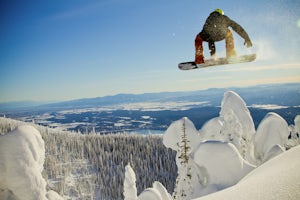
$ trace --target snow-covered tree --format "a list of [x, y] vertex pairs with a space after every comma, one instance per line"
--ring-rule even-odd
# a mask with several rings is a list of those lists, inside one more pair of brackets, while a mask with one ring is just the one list
[[289, 126], [290, 134], [288, 138], [289, 139], [286, 143], [285, 145], [286, 149], [289, 149], [300, 144], [300, 115], [297, 115], [294, 120], [294, 125], [291, 125]]
[[196, 151], [202, 140], [200, 136], [193, 123], [186, 117], [183, 118], [172, 123], [167, 130], [164, 135], [163, 140], [164, 145], [176, 151], [176, 162], [178, 170], [177, 177], [173, 194], [174, 199], [188, 199], [193, 198], [198, 196], [199, 190], [207, 185], [207, 177], [205, 173], [205, 169], [199, 166], [194, 162], [193, 157], [194, 152]]
[[[77, 196], [78, 199], [93, 199], [104, 200], [108, 199], [123, 200], [124, 167], [130, 162], [138, 174], [144, 175], [136, 177], [139, 184], [136, 186], [138, 191], [144, 190], [146, 186], [151, 185], [155, 180], [159, 181], [166, 187], [168, 191], [173, 191], [176, 178], [177, 171], [174, 152], [164, 148], [161, 135], [146, 135], [108, 134], [107, 135], [93, 134], [84, 135], [76, 132], [71, 132], [30, 124], [39, 131], [45, 143], [45, 156], [44, 169], [42, 174], [47, 183], [47, 187], [55, 191], [66, 199]], [[20, 121], [0, 117], [0, 135], [5, 135], [12, 130], [21, 125], [28, 124]]]
[[221, 105], [220, 118], [222, 121], [223, 125], [221, 128], [220, 133], [227, 142], [234, 144], [239, 151], [242, 157], [251, 163], [254, 163], [255, 161], [253, 149], [253, 138], [255, 133], [255, 129], [253, 120], [249, 110], [246, 105], [243, 99], [236, 93], [232, 91], [224, 92], [224, 96]]
[[207, 181], [205, 185], [202, 183], [202, 187], [198, 188], [198, 196], [202, 196], [233, 185], [235, 184], [248, 173], [256, 167], [252, 165], [243, 159], [239, 152], [233, 144], [228, 142], [214, 141], [210, 141], [206, 141], [200, 144], [194, 155], [194, 160], [198, 166], [202, 168], [203, 173], [203, 177], [206, 177]]
[[[243, 183], [243, 177], [255, 167], [247, 161], [257, 158], [265, 164], [272, 158], [281, 153], [286, 154], [285, 149], [291, 148], [299, 144], [300, 117], [296, 116], [294, 125], [288, 127], [286, 121], [276, 114], [268, 114], [259, 126], [256, 135], [255, 133], [253, 121], [244, 101], [234, 92], [224, 93], [220, 115], [208, 121], [198, 132], [192, 122], [185, 117], [171, 124], [162, 137], [150, 135], [144, 136], [120, 134], [101, 135], [94, 133], [84, 135], [72, 132], [65, 132], [32, 124], [40, 133], [45, 143], [45, 158], [43, 176], [47, 184], [47, 188], [54, 190], [46, 193], [46, 198], [58, 200], [59, 196], [56, 191], [65, 198], [92, 199], [112, 199], [119, 200], [123, 199], [124, 185], [130, 185], [127, 181], [137, 180], [136, 188], [132, 185], [127, 189], [134, 191], [132, 197], [136, 200], [136, 194], [140, 193], [137, 200], [173, 200], [168, 191], [176, 191], [176, 199], [192, 199], [224, 189], [237, 183]], [[18, 126], [26, 123], [5, 118], [0, 118], [0, 135], [4, 135]], [[0, 176], [0, 199], [16, 198], [16, 193], [2, 188], [5, 182]], [[127, 180], [124, 179], [124, 165], [130, 162], [139, 176], [133, 177], [134, 172], [128, 173], [130, 169], [125, 169]], [[256, 147], [256, 152], [259, 157], [251, 156], [251, 147]], [[1, 136], [0, 141], [4, 143], [0, 148], [8, 146]], [[4, 159], [0, 159], [0, 167], [7, 163]], [[27, 148], [28, 141], [24, 141], [23, 147]], [[7, 175], [6, 171], [0, 170], [1, 175]], [[293, 182], [295, 191], [300, 187]], [[291, 170], [294, 175], [298, 167]], [[293, 176], [294, 180], [299, 180], [298, 176]], [[152, 188], [144, 189], [152, 183]], [[176, 189], [174, 189], [177, 174], [177, 180]], [[19, 149], [20, 145], [11, 146]], [[22, 151], [17, 155], [23, 155], [24, 151]], [[255, 189], [255, 184], [249, 185]], [[40, 154], [33, 154], [37, 158]], [[6, 156], [5, 151], [0, 151]], [[40, 192], [45, 193], [44, 188]], [[290, 186], [289, 181], [285, 184]], [[161, 182], [152, 182], [156, 180]]]
[[0, 172], [1, 172], [0, 176], [1, 188], [10, 190], [18, 199], [26, 199], [28, 200], [37, 198], [42, 200], [46, 199], [46, 183], [42, 176], [43, 165], [45, 157], [44, 141], [42, 139], [39, 133], [36, 129], [28, 125], [24, 125], [19, 127], [13, 131], [1, 137], [0, 142]]
[[124, 200], [137, 200], [137, 196], [136, 181], [136, 177], [134, 172], [129, 163], [128, 164], [125, 168], [125, 172], [124, 189]]
[[0, 195], [1, 199], [35, 200], [36, 199], [45, 200], [47, 199], [52, 200], [54, 199], [59, 200], [63, 199], [55, 192], [50, 190], [47, 194], [46, 187], [46, 181], [42, 176], [43, 166], [45, 158], [45, 153], [44, 142], [38, 130], [31, 126], [27, 125], [22, 125], [7, 134], [0, 136]]
[[266, 161], [271, 158], [285, 151], [285, 145], [287, 142], [289, 134], [289, 128], [287, 123], [282, 117], [277, 114], [273, 112], [269, 112], [264, 118], [259, 125], [255, 136], [255, 155], [257, 160], [259, 164]]
[[190, 153], [191, 148], [190, 145], [190, 141], [187, 137], [186, 121], [189, 119], [183, 117], [182, 121], [181, 140], [178, 144], [177, 158], [179, 163], [178, 168], [178, 175], [176, 181], [175, 189], [173, 194], [173, 198], [176, 200], [187, 200], [191, 198], [192, 193], [193, 189], [192, 184], [192, 179], [190, 157]]
[[154, 185], [150, 188], [145, 189], [138, 197], [138, 200], [173, 200], [171, 196], [167, 191], [166, 189], [160, 182], [156, 181], [152, 184]]

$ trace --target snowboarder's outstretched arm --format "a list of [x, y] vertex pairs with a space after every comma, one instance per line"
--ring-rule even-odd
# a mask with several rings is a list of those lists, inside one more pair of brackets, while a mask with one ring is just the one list
[[230, 20], [230, 22], [229, 26], [233, 28], [232, 29], [242, 37], [245, 41], [244, 45], [245, 44], [248, 47], [252, 47], [252, 43], [248, 35], [244, 29], [239, 24], [232, 20]]

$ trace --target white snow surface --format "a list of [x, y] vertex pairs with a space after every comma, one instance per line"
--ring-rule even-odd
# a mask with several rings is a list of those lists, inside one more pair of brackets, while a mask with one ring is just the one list
[[[287, 122], [282, 117], [275, 113], [268, 113], [259, 125], [256, 132], [252, 118], [246, 104], [240, 96], [234, 92], [230, 91], [225, 93], [222, 101], [220, 115], [206, 122], [198, 132], [192, 122], [186, 116], [172, 123], [163, 136], [163, 144], [177, 152], [176, 161], [178, 168], [178, 176], [175, 188], [178, 200], [212, 200], [216, 199], [241, 200], [247, 199], [264, 200], [272, 200], [283, 199], [296, 200], [300, 199], [300, 146], [294, 147], [300, 143], [299, 137], [300, 129], [300, 114], [294, 118], [295, 125], [288, 126]], [[31, 200], [35, 199], [44, 200], [63, 200], [55, 191], [46, 191], [46, 182], [42, 176], [45, 153], [44, 142], [40, 134], [34, 127], [27, 125], [22, 125], [6, 135], [0, 135], [0, 199], [21, 200]], [[138, 197], [136, 186], [136, 176], [129, 163], [125, 169], [124, 192], [125, 200], [173, 200], [171, 196], [160, 182], [154, 182], [151, 188], [147, 188]], [[292, 139], [288, 138], [290, 133]]]
[[131, 167], [129, 163], [125, 168], [125, 172], [124, 189], [124, 200], [150, 200], [172, 200], [172, 196], [168, 193], [166, 189], [160, 182], [156, 181], [153, 184], [152, 188], [148, 188], [145, 190], [137, 197], [136, 181], [136, 177], [135, 173]]
[[49, 190], [46, 194], [47, 199], [52, 200], [65, 200], [63, 198], [54, 191], [53, 190]]
[[[205, 195], [216, 193], [216, 199], [299, 199], [299, 183], [293, 183], [297, 180], [300, 183], [299, 172], [299, 155], [295, 160], [296, 153], [290, 154], [290, 150], [286, 153], [286, 149], [293, 148], [299, 144], [300, 116], [296, 116], [294, 121], [295, 125], [288, 126], [287, 122], [283, 118], [277, 114], [272, 112], [268, 113], [259, 125], [256, 132], [252, 117], [243, 99], [235, 92], [230, 91], [225, 93], [222, 101], [220, 115], [206, 122], [198, 132], [193, 123], [186, 117], [176, 121], [171, 124], [163, 136], [163, 144], [167, 147], [177, 151], [176, 161], [178, 169], [178, 177], [173, 195], [185, 195], [178, 198], [182, 200], [187, 200], [195, 198], [201, 199]], [[279, 165], [274, 160], [275, 158], [280, 158]], [[293, 177], [289, 183], [289, 179], [294, 173], [299, 173]], [[281, 190], [278, 195], [271, 192], [276, 193], [276, 190]], [[226, 191], [223, 198], [221, 191]], [[188, 159], [184, 155], [186, 149]], [[187, 139], [185, 143], [183, 141], [184, 137]], [[187, 143], [187, 148], [182, 145]], [[292, 137], [288, 138], [290, 132]], [[274, 187], [273, 182], [277, 182]], [[256, 191], [261, 192], [256, 195]], [[274, 164], [266, 164], [270, 162]], [[298, 187], [298, 191], [294, 189]], [[275, 168], [272, 167], [276, 164]]]
[[255, 136], [255, 155], [258, 160], [258, 161], [263, 162], [267, 161], [270, 157], [270, 153], [274, 154], [274, 148], [273, 148], [275, 145], [280, 146], [283, 150], [284, 145], [288, 139], [289, 133], [289, 128], [287, 123], [282, 117], [275, 113], [271, 112], [264, 117], [264, 118], [259, 125]]
[[300, 133], [300, 115], [297, 115], [294, 120], [295, 126], [295, 132]]
[[44, 142], [39, 132], [34, 127], [27, 125], [22, 125], [6, 135], [0, 136], [0, 199], [32, 200], [40, 199], [41, 200], [51, 199], [60, 200], [60, 196], [53, 191], [46, 192], [46, 182], [42, 176], [43, 167], [45, 156]]
[[201, 140], [199, 133], [192, 122], [186, 117], [183, 117], [183, 118], [172, 123], [166, 131], [163, 136], [163, 144], [168, 148], [170, 148], [176, 151], [178, 150], [181, 139], [184, 130], [186, 132], [187, 136], [187, 138], [190, 142], [190, 147], [189, 151], [190, 153], [194, 151], [199, 144], [200, 144]]
[[137, 200], [137, 194], [136, 181], [136, 177], [135, 173], [131, 167], [129, 163], [125, 168], [125, 172], [124, 189], [124, 200]]
[[229, 114], [233, 114], [238, 121], [241, 126], [241, 133], [244, 138], [251, 139], [253, 136], [255, 132], [255, 128], [252, 117], [243, 99], [236, 93], [232, 91], [227, 91], [229, 92], [225, 92], [222, 102], [221, 106], [220, 117], [224, 118], [225, 122], [229, 115]]
[[255, 128], [253, 120], [244, 100], [236, 93], [232, 91], [227, 91], [224, 95], [221, 106], [220, 117], [223, 123], [223, 125], [220, 131], [221, 135], [225, 138], [225, 141], [230, 142], [236, 146], [242, 157], [251, 163], [255, 163], [252, 140], [254, 136], [255, 132]]
[[214, 140], [225, 141], [225, 137], [224, 136], [220, 134], [223, 124], [222, 119], [219, 117], [215, 117], [217, 118], [213, 118], [206, 122], [199, 131], [202, 138], [208, 140]]
[[297, 146], [266, 162], [251, 172], [245, 177], [237, 184], [231, 187], [221, 191], [199, 198], [194, 200], [247, 200], [251, 199], [260, 200], [277, 200], [281, 199], [290, 200], [300, 200], [300, 175], [299, 171], [300, 167], [300, 146]]
[[0, 188], [9, 190], [19, 199], [25, 199], [29, 200], [40, 199], [42, 200], [46, 198], [46, 183], [41, 174], [43, 167], [44, 160], [45, 156], [44, 143], [39, 133], [36, 129], [31, 126], [23, 125], [8, 134], [1, 136], [0, 145]]
[[156, 181], [155, 181], [152, 188], [148, 188], [141, 193], [138, 198], [138, 200], [172, 200], [172, 198], [170, 194], [169, 194], [165, 188], [160, 182]]
[[146, 189], [139, 195], [138, 200], [163, 200], [158, 190], [157, 190], [153, 188], [148, 188]]
[[165, 200], [172, 200], [172, 198], [170, 194], [168, 193], [166, 189], [160, 182], [156, 181], [153, 183], [153, 188], [157, 190], [160, 194], [162, 199]]
[[209, 181], [207, 187], [214, 187], [218, 190], [224, 189], [237, 183], [238, 181], [255, 168], [256, 167], [250, 164], [241, 157], [238, 151], [234, 145], [230, 143], [226, 142], [214, 141], [207, 141], [202, 143], [201, 143], [194, 155], [194, 160], [198, 165], [198, 166], [202, 167], [206, 169], [206, 177]]

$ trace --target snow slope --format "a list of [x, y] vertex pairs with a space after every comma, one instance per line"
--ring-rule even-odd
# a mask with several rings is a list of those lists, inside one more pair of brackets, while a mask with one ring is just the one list
[[231, 187], [221, 191], [194, 200], [198, 200], [246, 200], [252, 199], [259, 200], [277, 200], [281, 199], [288, 200], [300, 200], [300, 175], [299, 171], [300, 167], [300, 145], [283, 153], [263, 164], [251, 172], [245, 177], [237, 184]]

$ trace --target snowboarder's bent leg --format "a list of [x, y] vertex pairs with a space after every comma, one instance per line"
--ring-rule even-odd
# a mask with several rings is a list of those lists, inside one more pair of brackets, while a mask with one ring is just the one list
[[203, 40], [200, 35], [199, 33], [196, 37], [195, 42], [195, 63], [198, 64], [204, 63], [204, 59], [203, 46]]
[[233, 57], [237, 55], [234, 47], [234, 40], [233, 36], [232, 31], [228, 29], [228, 31], [225, 39], [226, 47], [226, 57], [227, 59], [231, 57]]

